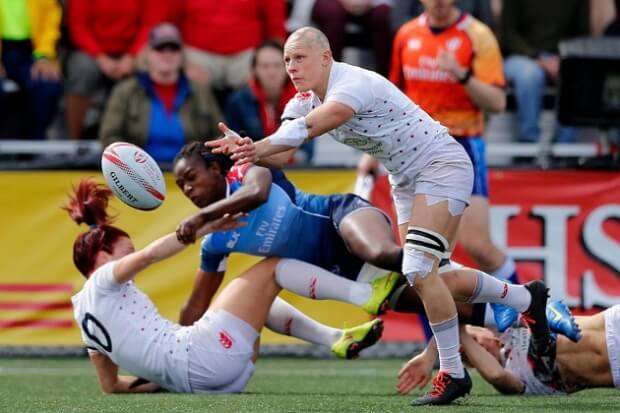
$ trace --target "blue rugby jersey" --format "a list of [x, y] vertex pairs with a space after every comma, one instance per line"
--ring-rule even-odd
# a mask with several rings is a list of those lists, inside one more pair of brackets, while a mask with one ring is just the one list
[[[322, 197], [324, 202], [320, 208], [312, 208], [311, 212], [296, 205], [295, 198], [303, 194], [294, 187], [281, 171], [272, 171], [273, 181], [267, 202], [252, 211], [242, 220], [246, 222], [246, 226], [237, 229], [209, 234], [204, 237], [201, 246], [201, 270], [208, 272], [226, 271], [226, 257], [232, 252], [239, 252], [258, 256], [292, 258], [315, 264], [329, 270], [333, 270], [335, 254], [342, 251], [340, 237], [333, 226], [330, 214], [329, 197]], [[232, 194], [241, 187], [243, 178], [248, 169], [247, 165], [240, 167], [233, 167], [227, 177], [228, 195]]]

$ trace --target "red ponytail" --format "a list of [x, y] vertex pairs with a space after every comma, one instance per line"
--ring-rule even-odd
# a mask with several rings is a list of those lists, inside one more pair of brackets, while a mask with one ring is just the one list
[[73, 260], [78, 270], [86, 277], [93, 271], [97, 254], [101, 250], [111, 253], [114, 245], [119, 238], [129, 237], [127, 233], [111, 225], [112, 219], [106, 211], [112, 193], [106, 186], [96, 183], [91, 177], [83, 180], [75, 187], [67, 205], [63, 207], [77, 224], [85, 223], [91, 227], [88, 231], [79, 235], [74, 242], [73, 251]]

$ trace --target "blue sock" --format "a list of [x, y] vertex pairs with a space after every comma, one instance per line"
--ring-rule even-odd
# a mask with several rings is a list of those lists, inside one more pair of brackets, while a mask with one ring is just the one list
[[432, 338], [434, 334], [431, 328], [427, 317], [423, 314], [419, 314], [419, 319], [423, 329], [426, 341], [427, 342], [429, 342], [431, 338]]
[[500, 267], [491, 273], [494, 277], [502, 279], [508, 279], [511, 283], [515, 284], [519, 284], [518, 276], [516, 270], [516, 265], [514, 261], [511, 257], [507, 256]]

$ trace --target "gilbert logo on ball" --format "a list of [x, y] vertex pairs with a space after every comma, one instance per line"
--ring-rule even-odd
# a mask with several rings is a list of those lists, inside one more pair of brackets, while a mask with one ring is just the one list
[[102, 171], [107, 184], [114, 193], [121, 201], [130, 206], [142, 210], [151, 210], [160, 206], [165, 199], [166, 189], [163, 173], [153, 158], [144, 150], [132, 144], [123, 142], [119, 142], [109, 145], [103, 152], [101, 162]]

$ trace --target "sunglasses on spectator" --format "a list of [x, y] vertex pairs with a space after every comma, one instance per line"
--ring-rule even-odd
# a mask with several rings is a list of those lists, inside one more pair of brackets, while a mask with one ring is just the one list
[[171, 43], [167, 43], [159, 45], [158, 45], [152, 48], [155, 50], [159, 52], [168, 51], [177, 52], [181, 50], [181, 46], [177, 44]]

